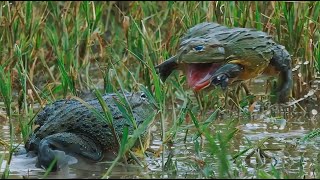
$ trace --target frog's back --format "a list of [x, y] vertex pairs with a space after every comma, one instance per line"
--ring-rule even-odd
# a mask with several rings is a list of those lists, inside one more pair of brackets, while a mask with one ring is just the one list
[[225, 32], [218, 32], [213, 36], [226, 46], [227, 52], [229, 52], [229, 55], [233, 54], [239, 58], [248, 61], [252, 61], [252, 63], [263, 61], [269, 62], [273, 55], [273, 47], [276, 43], [272, 39], [272, 37], [263, 32], [252, 29], [238, 28], [234, 28], [236, 29], [231, 29]]
[[[204, 22], [196, 25], [188, 30], [184, 37], [181, 38], [181, 43], [186, 41], [191, 38], [198, 37], [205, 39], [211, 40], [217, 40], [222, 44], [226, 44], [226, 50], [229, 50], [229, 54], [234, 51], [239, 52], [236, 56], [240, 56], [247, 53], [246, 60], [250, 61], [251, 60], [255, 61], [261, 58], [270, 60], [272, 56], [272, 52], [273, 47], [276, 43], [271, 39], [273, 38], [264, 32], [249, 28], [229, 28], [225, 26], [221, 25], [217, 23], [208, 22]], [[249, 53], [249, 57], [247, 56]]]
[[188, 29], [184, 36], [182, 37], [180, 41], [182, 42], [188, 39], [196, 37], [204, 37], [210, 34], [217, 32], [225, 31], [229, 29], [228, 27], [221, 25], [217, 23], [208, 22], [204, 22], [196, 25], [195, 26]]
[[239, 76], [239, 79], [248, 79], [256, 76], [263, 73], [264, 69], [268, 66], [274, 54], [273, 48], [276, 43], [271, 39], [273, 38], [264, 32], [253, 29], [243, 28], [234, 28], [224, 32], [217, 32], [211, 35], [225, 45], [226, 55], [226, 62], [231, 62], [243, 65], [244, 70], [241, 76]]
[[[94, 141], [100, 144], [104, 147], [110, 148], [114, 148], [115, 143], [112, 131], [107, 122], [102, 116], [103, 112], [102, 108], [98, 100], [94, 99], [85, 102], [90, 106], [92, 106], [97, 113], [95, 113], [82, 103], [73, 99], [68, 100], [61, 100], [57, 101], [50, 105], [45, 107], [43, 111], [39, 114], [34, 124], [40, 125], [40, 129], [36, 132], [38, 137], [41, 139], [50, 135], [62, 132], [69, 132], [79, 134], [83, 134], [90, 138]], [[129, 130], [131, 133], [134, 129], [132, 124], [128, 122], [122, 114], [114, 102], [115, 94], [108, 94], [103, 96], [104, 101], [105, 101], [109, 108], [113, 118], [113, 124], [116, 132], [121, 135], [124, 126], [127, 125], [129, 126]], [[134, 115], [138, 125], [144, 121], [143, 116], [137, 112]]]

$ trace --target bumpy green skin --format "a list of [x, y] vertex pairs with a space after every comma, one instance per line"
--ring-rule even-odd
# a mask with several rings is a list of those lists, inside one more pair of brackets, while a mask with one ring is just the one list
[[[233, 82], [246, 80], [257, 76], [266, 72], [268, 68], [273, 68], [280, 73], [280, 85], [278, 91], [278, 102], [286, 102], [292, 85], [291, 59], [289, 53], [285, 50], [284, 46], [275, 43], [270, 36], [263, 32], [254, 29], [242, 28], [229, 28], [216, 23], [209, 23], [205, 22], [197, 25], [189, 29], [185, 35], [181, 38], [180, 47], [176, 55], [170, 58], [166, 61], [156, 67], [163, 82], [170, 75], [173, 70], [178, 69], [181, 64], [200, 63], [222, 63], [221, 68], [212, 74], [211, 84], [216, 85], [228, 85], [227, 81], [232, 78]], [[203, 49], [199, 51], [194, 48], [199, 45], [203, 45]]]
[[[221, 57], [219, 60], [211, 59], [213, 60], [207, 60], [207, 58], [202, 58], [208, 53], [212, 50], [205, 50], [205, 53], [194, 51], [188, 53], [198, 55], [193, 58], [188, 57], [180, 56], [179, 62], [189, 63], [193, 63], [228, 62], [235, 59], [246, 61], [245, 63], [249, 63], [256, 68], [262, 69], [268, 65], [273, 55], [273, 47], [277, 44], [266, 33], [252, 29], [242, 28], [227, 28], [223, 26], [213, 23], [203, 23], [192, 28], [187, 32], [186, 36], [182, 38], [181, 46], [193, 46], [192, 40], [198, 42], [198, 39], [204, 39], [200, 41], [207, 41], [207, 43], [198, 43], [204, 45], [205, 47], [209, 46], [212, 41], [220, 45], [220, 49], [224, 49], [223, 53], [216, 56]], [[199, 36], [190, 36], [195, 34]], [[205, 34], [204, 30], [208, 30]], [[201, 33], [197, 32], [200, 31]]]
[[[97, 118], [95, 114], [83, 104], [77, 100], [71, 99], [69, 100], [63, 99], [46, 106], [37, 116], [35, 123], [38, 127], [31, 136], [25, 146], [27, 151], [33, 151], [38, 153], [38, 160], [39, 165], [47, 168], [55, 157], [55, 153], [54, 150], [60, 150], [69, 153], [74, 153], [95, 161], [98, 161], [102, 159], [105, 153], [119, 150], [118, 149], [118, 143], [116, 142], [111, 129], [106, 121]], [[138, 126], [154, 112], [154, 108], [148, 101], [143, 93], [127, 93], [125, 95], [132, 109], [133, 115]], [[129, 126], [129, 134], [132, 134], [135, 128], [122, 114], [113, 100], [118, 98], [116, 94], [107, 94], [103, 96], [103, 98], [112, 113], [115, 131], [121, 139], [123, 128], [125, 126]], [[93, 99], [86, 102], [95, 108], [98, 112], [103, 113], [102, 107], [97, 99]], [[142, 136], [142, 141], [147, 140], [148, 130]], [[57, 170], [57, 166], [55, 165], [53, 170]]]

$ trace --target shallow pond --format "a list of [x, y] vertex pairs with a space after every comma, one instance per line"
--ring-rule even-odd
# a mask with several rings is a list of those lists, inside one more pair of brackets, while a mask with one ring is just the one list
[[[277, 117], [270, 115], [270, 111], [266, 110], [262, 112], [255, 112], [251, 118], [240, 118], [236, 127], [239, 131], [235, 135], [230, 142], [229, 147], [229, 152], [232, 156], [254, 144], [263, 141], [264, 147], [264, 155], [268, 156], [266, 161], [255, 153], [261, 149], [251, 149], [238, 157], [236, 161], [230, 160], [232, 169], [239, 174], [234, 177], [245, 178], [253, 178], [257, 177], [257, 167], [267, 172], [271, 171], [272, 165], [289, 177], [293, 178], [298, 177], [314, 178], [319, 176], [320, 171], [318, 158], [320, 145], [320, 137], [317, 137], [303, 143], [299, 140], [312, 131], [320, 127], [319, 106], [318, 104], [313, 104], [313, 108], [306, 110], [310, 111], [303, 114], [297, 113], [284, 118], [279, 113]], [[194, 140], [195, 128], [191, 128], [186, 136], [186, 130], [181, 130], [174, 139], [173, 144], [165, 149], [164, 154], [164, 159], [160, 156], [158, 157], [151, 153], [147, 153], [147, 157], [144, 162], [147, 167], [143, 167], [133, 164], [125, 165], [121, 164], [116, 166], [112, 171], [111, 178], [205, 178], [204, 173], [205, 169], [201, 169], [201, 163], [209, 163], [211, 167], [219, 166], [218, 162], [213, 160], [208, 150], [205, 150], [209, 143], [204, 138], [202, 143], [204, 147], [201, 152], [197, 156]], [[57, 172], [50, 173], [46, 178], [100, 178], [107, 170], [106, 168], [110, 166], [111, 162], [93, 164], [83, 159], [79, 159], [76, 161], [70, 161], [70, 165]], [[45, 173], [43, 169], [35, 168], [35, 162], [36, 158], [31, 158], [24, 155], [13, 156], [10, 168], [10, 174], [9, 178], [43, 178]], [[159, 149], [161, 145], [160, 128], [160, 123], [156, 120], [153, 130], [153, 140], [150, 147], [155, 150]], [[10, 138], [8, 124], [3, 122], [0, 126], [0, 138], [6, 140]], [[219, 118], [213, 123], [212, 127], [226, 127], [232, 118]], [[192, 126], [192, 122], [186, 124], [185, 121], [181, 127]], [[167, 130], [171, 125], [170, 120], [167, 121]], [[5, 154], [4, 148], [0, 147], [1, 154]], [[22, 142], [21, 139], [16, 139], [15, 142]], [[162, 165], [165, 165], [166, 170], [162, 170]], [[3, 162], [1, 169], [3, 173], [4, 166]], [[172, 161], [168, 162], [168, 156]], [[167, 164], [172, 163], [170, 166]]]

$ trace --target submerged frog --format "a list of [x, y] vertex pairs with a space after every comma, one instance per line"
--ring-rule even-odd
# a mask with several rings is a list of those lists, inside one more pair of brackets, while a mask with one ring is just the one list
[[[120, 100], [116, 94], [107, 94], [102, 97], [111, 111], [113, 118], [113, 124], [115, 131], [114, 133], [106, 121], [97, 117], [96, 114], [85, 105], [79, 101], [74, 99], [66, 100], [60, 100], [46, 106], [37, 116], [34, 123], [39, 126], [31, 136], [25, 146], [27, 151], [35, 152], [38, 156], [38, 166], [48, 168], [54, 159], [58, 157], [57, 150], [70, 154], [79, 155], [94, 161], [99, 161], [103, 159], [105, 154], [112, 152], [117, 152], [119, 147], [118, 143], [115, 139], [114, 134], [116, 132], [121, 139], [124, 126], [128, 126], [129, 134], [132, 134], [135, 129], [133, 124], [122, 114], [115, 102], [115, 100]], [[148, 100], [144, 93], [136, 92], [138, 93], [126, 93], [125, 96], [129, 103], [137, 126], [141, 124], [155, 112], [155, 108]], [[91, 99], [86, 102], [101, 114], [103, 113], [100, 103], [97, 99]], [[143, 148], [147, 148], [149, 141], [149, 128], [141, 136], [141, 141], [146, 146]], [[140, 144], [138, 140], [134, 147], [139, 149]], [[57, 171], [57, 162], [53, 167], [53, 171]]]
[[210, 23], [206, 22], [197, 25], [189, 29], [185, 35], [180, 41], [180, 47], [176, 55], [173, 56], [156, 67], [163, 82], [164, 82], [174, 69], [183, 69], [186, 73], [188, 84], [194, 91], [199, 91], [210, 86], [220, 86], [224, 89], [235, 82], [244, 81], [256, 77], [261, 74], [274, 76], [279, 75], [279, 86], [277, 90], [277, 96], [278, 102], [282, 103], [287, 102], [292, 83], [291, 57], [285, 47], [274, 42], [271, 37], [264, 32], [246, 28], [229, 28], [216, 23]]

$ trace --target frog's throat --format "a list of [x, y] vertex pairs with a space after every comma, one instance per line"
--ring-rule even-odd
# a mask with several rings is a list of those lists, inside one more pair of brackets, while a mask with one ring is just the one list
[[186, 68], [187, 74], [187, 78], [188, 86], [192, 88], [193, 90], [198, 91], [199, 91], [209, 86], [211, 82], [211, 77], [214, 72], [223, 64], [219, 63], [190, 63], [192, 64], [187, 64], [187, 70]]

